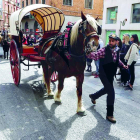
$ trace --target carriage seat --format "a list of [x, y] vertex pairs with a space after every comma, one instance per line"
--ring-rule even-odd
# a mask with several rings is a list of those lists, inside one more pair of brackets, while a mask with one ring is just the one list
[[27, 45], [23, 44], [22, 46], [24, 49], [28, 49], [33, 47], [35, 46]]
[[24, 45], [23, 43], [22, 47], [23, 49], [23, 53], [28, 53], [32, 54], [33, 52], [33, 54], [38, 52], [38, 46]]

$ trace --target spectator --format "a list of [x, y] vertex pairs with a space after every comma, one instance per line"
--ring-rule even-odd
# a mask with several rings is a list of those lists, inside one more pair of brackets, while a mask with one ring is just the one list
[[30, 43], [30, 35], [28, 33], [26, 37], [27, 41], [27, 45], [31, 44]]
[[38, 37], [38, 40], [35, 42], [37, 43], [41, 41], [43, 36], [41, 33], [40, 33]]
[[85, 71], [91, 72], [92, 70], [91, 62], [92, 64], [92, 59], [87, 58], [86, 60], [87, 62], [87, 70]]
[[[127, 64], [127, 63], [124, 59], [124, 58], [130, 47], [130, 43], [129, 45], [130, 41], [130, 39], [128, 34], [124, 34], [123, 37], [123, 44], [122, 48], [120, 52], [120, 59], [126, 66]], [[128, 85], [127, 81], [128, 83], [130, 76], [128, 69], [124, 69], [122, 68], [120, 69], [121, 71], [121, 81], [123, 86], [127, 86]]]
[[120, 38], [118, 36], [117, 39], [117, 45], [121, 51], [122, 46], [122, 42]]
[[100, 49], [104, 47], [104, 43], [102, 39], [100, 37], [99, 40]]
[[31, 35], [31, 38], [29, 38], [29, 45], [31, 45], [31, 46], [36, 43], [36, 39], [35, 39], [34, 35]]
[[36, 40], [36, 44], [34, 44], [34, 46], [38, 46], [41, 42], [43, 36], [40, 32], [37, 42]]
[[25, 45], [27, 45], [27, 41], [26, 34], [23, 34], [22, 44], [23, 43]]
[[[91, 74], [95, 77], [93, 78], [98, 78], [99, 76], [99, 60], [94, 60], [94, 61], [96, 68], [96, 73], [95, 74]], [[101, 38], [99, 38], [99, 45], [96, 50], [97, 51], [105, 46], [104, 45], [104, 44]]]
[[139, 47], [139, 42], [137, 34], [133, 34], [131, 37], [131, 40], [132, 44], [129, 49], [127, 53], [128, 54], [126, 54], [124, 59], [127, 61], [127, 65], [129, 69], [130, 75], [130, 80], [129, 85], [128, 85], [131, 90], [133, 90], [133, 86], [135, 78], [135, 71], [134, 66], [138, 59], [140, 46]]
[[4, 41], [7, 37], [8, 33], [7, 29], [6, 31], [4, 27], [1, 34], [1, 36], [3, 36]]
[[[122, 42], [120, 38], [118, 36], [117, 38], [117, 45], [119, 49], [119, 51], [118, 49], [119, 53], [122, 47]], [[117, 71], [119, 72], [116, 74], [120, 74], [121, 73], [120, 68], [119, 66]], [[120, 78], [121, 79], [116, 79], [118, 80], [122, 79]], [[116, 75], [115, 76], [116, 78]]]

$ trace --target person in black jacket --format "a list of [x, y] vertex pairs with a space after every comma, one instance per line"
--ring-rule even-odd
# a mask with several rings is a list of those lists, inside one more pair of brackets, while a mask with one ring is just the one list
[[[124, 34], [123, 37], [123, 45], [120, 52], [120, 59], [126, 66], [127, 64], [127, 63], [124, 59], [125, 56], [129, 49], [131, 45], [130, 44], [130, 38], [128, 34]], [[128, 69], [120, 68], [121, 72], [121, 81], [123, 86], [127, 86], [128, 82], [130, 78], [130, 75]]]
[[118, 36], [117, 39], [117, 45], [121, 51], [122, 46], [122, 42], [120, 38]]
[[113, 123], [116, 123], [116, 120], [113, 115], [114, 109], [115, 93], [113, 83], [114, 77], [116, 73], [118, 64], [124, 67], [125, 68], [129, 68], [126, 66], [120, 61], [119, 56], [119, 48], [117, 46], [117, 36], [115, 34], [111, 34], [109, 37], [109, 45], [101, 49], [100, 49], [96, 52], [89, 52], [91, 53], [87, 54], [87, 57], [96, 60], [100, 59], [99, 68], [99, 77], [104, 87], [95, 93], [94, 94], [90, 94], [89, 97], [90, 97], [93, 104], [96, 104], [96, 99], [97, 99], [102, 96], [102, 95], [107, 94], [107, 112], [106, 119]]

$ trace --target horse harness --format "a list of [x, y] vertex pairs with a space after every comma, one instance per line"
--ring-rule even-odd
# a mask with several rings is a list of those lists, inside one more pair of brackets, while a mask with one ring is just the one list
[[[52, 57], [52, 51], [54, 51], [62, 57], [69, 66], [68, 62], [69, 64], [68, 60], [72, 58], [70, 57], [76, 58], [74, 59], [81, 61], [79, 60], [85, 61], [85, 51], [82, 55], [78, 56], [71, 53], [70, 38], [71, 30], [74, 24], [70, 24], [70, 26], [68, 22], [68, 26], [66, 26], [66, 30], [64, 30], [64, 32], [60, 35], [54, 38], [54, 40], [51, 46], [50, 45], [50, 50], [47, 52], [46, 56], [46, 60], [48, 60], [52, 65], [55, 60], [55, 57]], [[86, 49], [89, 49], [87, 45], [88, 41], [89, 41], [90, 37], [96, 34], [97, 36], [97, 33], [95, 31], [90, 33], [86, 35], [86, 32], [85, 31], [87, 27], [87, 23], [88, 21], [86, 20], [84, 21], [82, 21], [79, 25], [78, 32], [82, 34], [84, 37], [84, 42]]]

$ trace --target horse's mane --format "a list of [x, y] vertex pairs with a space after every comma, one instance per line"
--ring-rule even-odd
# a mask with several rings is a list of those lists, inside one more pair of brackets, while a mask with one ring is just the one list
[[[78, 35], [78, 29], [79, 25], [82, 20], [81, 18], [80, 20], [78, 20], [72, 28], [70, 40], [70, 45], [73, 46], [76, 42]], [[93, 27], [96, 32], [97, 32], [97, 25], [99, 25], [97, 21], [92, 17], [90, 15], [86, 15], [87, 20], [89, 24]]]

